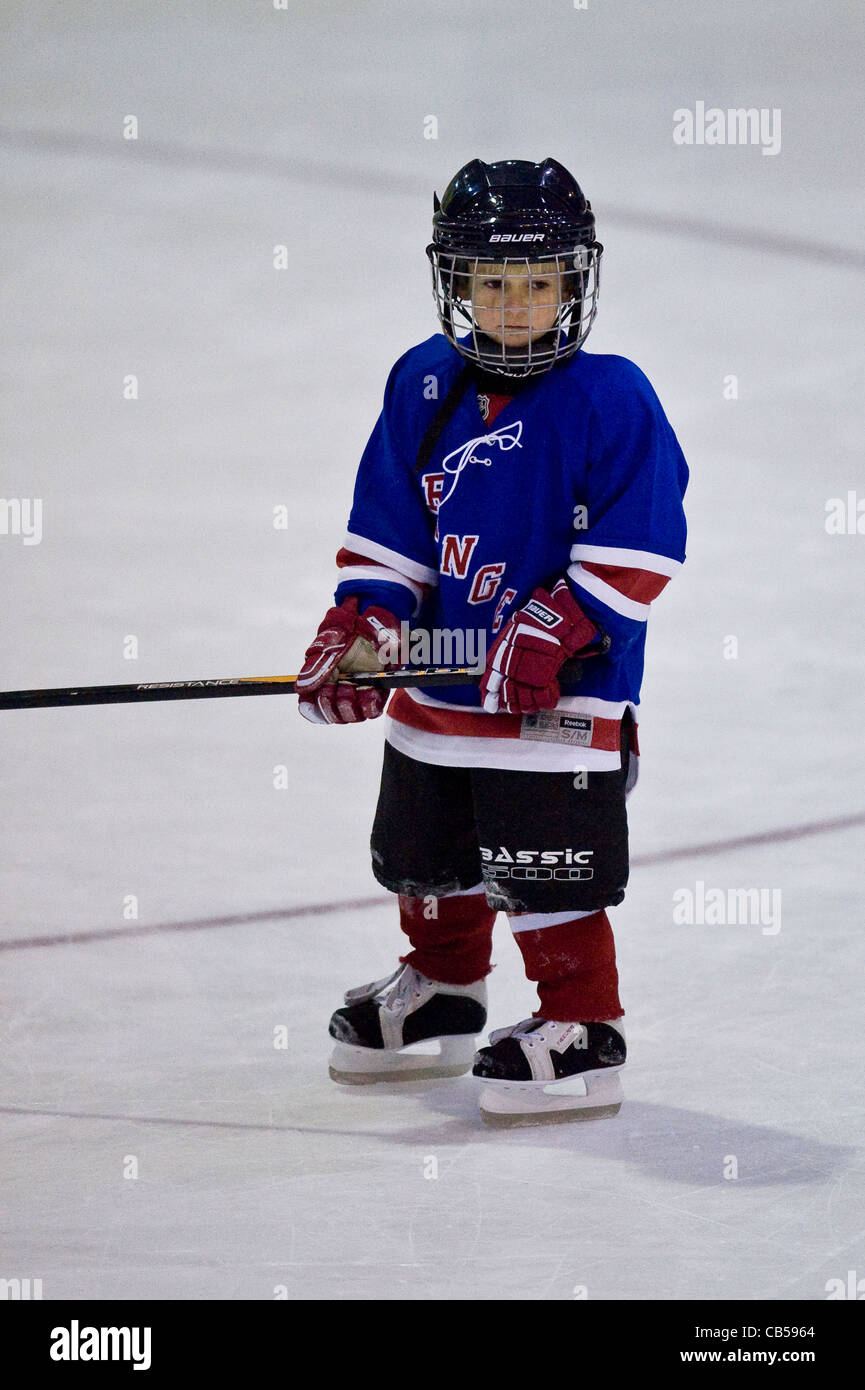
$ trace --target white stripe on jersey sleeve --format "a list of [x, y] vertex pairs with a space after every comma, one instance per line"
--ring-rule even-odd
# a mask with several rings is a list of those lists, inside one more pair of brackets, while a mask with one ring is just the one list
[[390, 566], [402, 575], [421, 583], [438, 585], [439, 575], [436, 571], [358, 534], [346, 533], [344, 548]]
[[638, 550], [577, 543], [571, 547], [570, 557], [573, 562], [586, 561], [626, 568], [632, 568], [672, 577], [682, 568], [683, 563], [658, 554]]
[[423, 596], [423, 592], [420, 586], [396, 571], [385, 566], [369, 566], [349, 565], [338, 569], [338, 585], [359, 580], [369, 580], [375, 582], [397, 584], [409, 590], [415, 599], [415, 611], [417, 611]]
[[611, 585], [583, 568], [581, 564], [572, 564], [567, 572], [573, 583], [616, 612], [622, 615], [640, 622], [647, 622], [650, 611], [650, 605], [641, 603], [626, 597]]

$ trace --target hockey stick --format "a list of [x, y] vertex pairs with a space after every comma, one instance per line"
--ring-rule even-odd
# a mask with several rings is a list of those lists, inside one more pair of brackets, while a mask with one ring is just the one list
[[[259, 678], [237, 678], [41, 689], [0, 692], [0, 709], [33, 708], [144, 702], [254, 695], [296, 694], [296, 675]], [[476, 667], [458, 666], [436, 666], [432, 667], [402, 667], [389, 670], [342, 675], [341, 679], [360, 686], [371, 686], [382, 689], [480, 683], [483, 670]], [[567, 681], [574, 682], [580, 679], [582, 662], [573, 659], [563, 664], [559, 675]]]

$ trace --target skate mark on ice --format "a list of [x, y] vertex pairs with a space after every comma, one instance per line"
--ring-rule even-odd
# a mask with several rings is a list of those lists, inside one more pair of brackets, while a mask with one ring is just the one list
[[[438, 1144], [459, 1146], [447, 1156], [456, 1160], [477, 1150], [525, 1147], [534, 1153], [541, 1139], [545, 1149], [561, 1149], [585, 1159], [600, 1158], [685, 1187], [681, 1202], [670, 1208], [712, 1226], [724, 1220], [717, 1214], [698, 1213], [683, 1205], [703, 1191], [719, 1191], [721, 1156], [735, 1152], [739, 1162], [738, 1191], [769, 1189], [838, 1182], [861, 1158], [855, 1147], [793, 1134], [774, 1127], [652, 1102], [629, 1100], [617, 1126], [590, 1125], [489, 1129], [478, 1124], [472, 1087], [462, 1087], [459, 1097], [447, 1085], [421, 1094], [430, 1119], [419, 1122], [416, 1116], [400, 1118], [397, 1128], [301, 1125], [34, 1107], [0, 1105], [0, 1115], [49, 1118], [264, 1134], [344, 1137], [412, 1149]], [[656, 1197], [638, 1199], [663, 1207]], [[381, 1110], [373, 1122], [381, 1123]]]

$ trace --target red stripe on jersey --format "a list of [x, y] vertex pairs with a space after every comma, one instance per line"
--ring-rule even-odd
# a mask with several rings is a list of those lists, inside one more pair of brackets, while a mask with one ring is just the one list
[[658, 596], [669, 581], [669, 577], [645, 570], [581, 561], [582, 568], [604, 581], [624, 596], [636, 602], [647, 604], [651, 602]]
[[468, 713], [451, 709], [437, 708], [415, 702], [405, 690], [399, 689], [394, 694], [386, 711], [399, 722], [424, 732], [471, 737], [519, 738], [521, 729], [522, 715], [505, 713], [493, 716]]
[[[523, 715], [505, 713], [490, 715], [434, 707], [416, 702], [404, 689], [395, 691], [386, 711], [398, 722], [423, 732], [475, 738], [520, 738]], [[591, 747], [612, 752], [619, 751], [620, 720], [593, 716]], [[564, 716], [570, 711], [561, 711]]]
[[382, 565], [382, 562], [349, 550], [345, 548], [341, 548], [336, 557], [336, 563], [338, 568], [355, 566], [390, 567]]
[[[336, 564], [339, 569], [360, 566], [386, 569], [394, 571], [394, 567], [357, 552], [353, 552], [345, 548], [341, 548], [336, 557]], [[433, 586], [419, 581], [406, 579], [407, 583], [411, 583], [415, 589], [419, 589], [424, 597], [429, 593]], [[384, 582], [394, 582], [388, 580]]]

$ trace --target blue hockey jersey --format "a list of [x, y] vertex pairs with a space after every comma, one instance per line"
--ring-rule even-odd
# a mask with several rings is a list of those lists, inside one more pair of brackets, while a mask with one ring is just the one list
[[[430, 639], [427, 647], [415, 644], [414, 659], [460, 663], [490, 648], [507, 619], [540, 585], [548, 589], [564, 574], [580, 607], [611, 640], [607, 654], [585, 662], [579, 684], [565, 685], [556, 711], [526, 716], [484, 713], [476, 685], [396, 692], [390, 701], [387, 738], [410, 755], [443, 764], [508, 766], [536, 769], [574, 766], [575, 750], [589, 769], [619, 766], [617, 728], [625, 708], [638, 706], [649, 605], [684, 561], [686, 529], [682, 503], [689, 473], [678, 441], [648, 380], [633, 363], [623, 357], [580, 352], [520, 390], [487, 428], [463, 359], [438, 333], [400, 357], [389, 377], [381, 414], [359, 465], [336, 600], [357, 594], [362, 606], [382, 605]], [[446, 395], [461, 372], [466, 388], [421, 471], [415, 471], [419, 448]], [[469, 639], [462, 654], [454, 635]]]

